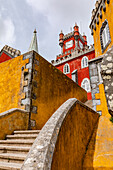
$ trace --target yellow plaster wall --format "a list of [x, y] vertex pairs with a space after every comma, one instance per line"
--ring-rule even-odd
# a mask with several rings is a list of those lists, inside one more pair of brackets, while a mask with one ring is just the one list
[[37, 88], [35, 87], [33, 87], [33, 93], [36, 94], [36, 100], [32, 100], [32, 104], [33, 106], [37, 106], [37, 114], [33, 113], [31, 115], [31, 119], [36, 121], [36, 129], [41, 129], [46, 122], [50, 117], [67, 99], [72, 98], [76, 98], [81, 101], [84, 102], [87, 100], [87, 95], [86, 91], [79, 86], [79, 85], [74, 82], [60, 71], [53, 66], [53, 65], [48, 62], [42, 57], [36, 53], [35, 52], [35, 57], [38, 62], [39, 60], [39, 65], [35, 64], [34, 65], [34, 70], [37, 70], [37, 74], [33, 73], [33, 82], [36, 81], [37, 83]]
[[[106, 11], [105, 13], [102, 9], [102, 18], [101, 20], [99, 16], [99, 25], [96, 24], [96, 32], [93, 28], [94, 33], [93, 38], [94, 38], [94, 42], [95, 52], [96, 57], [100, 56], [105, 53], [107, 53], [106, 52], [113, 44], [113, 0], [110, 0], [110, 4], [107, 4], [107, 2], [105, 2], [106, 6]], [[108, 21], [110, 33], [111, 38], [111, 42], [104, 52], [104, 53], [102, 53], [100, 39], [100, 31], [102, 24], [105, 20], [106, 18]]]
[[9, 113], [3, 116], [0, 116], [0, 140], [5, 139], [5, 136], [8, 135], [12, 134], [14, 131], [15, 130], [27, 130], [28, 128], [28, 120], [29, 116], [28, 113], [26, 113], [22, 111], [15, 110], [15, 111]]
[[[85, 157], [93, 132], [96, 134], [96, 129], [98, 125], [98, 121], [99, 115], [93, 111], [90, 110], [81, 105], [82, 104], [77, 103], [66, 117], [61, 127], [56, 144], [53, 156], [52, 164], [51, 169], [54, 170], [83, 170], [83, 164]], [[91, 170], [93, 167], [93, 162], [94, 150], [92, 151], [88, 160], [88, 166], [90, 163], [90, 165], [88, 170]], [[88, 167], [86, 166], [85, 165], [84, 170]], [[95, 141], [95, 134], [94, 136], [93, 135]], [[94, 149], [95, 147], [94, 144], [93, 144]]]
[[23, 90], [23, 85], [24, 81], [23, 77], [23, 73], [21, 69], [24, 65], [30, 61], [28, 59], [24, 60], [22, 55], [15, 58], [2, 63], [0, 63], [0, 113], [8, 110], [12, 108], [19, 108], [24, 109], [24, 106], [21, 106], [21, 99], [25, 97], [24, 95], [25, 95], [22, 90]]
[[96, 100], [100, 99], [100, 103], [102, 104], [96, 106], [96, 110], [98, 111], [102, 111], [102, 115], [104, 116], [108, 116], [109, 118], [108, 106], [107, 108], [107, 103], [104, 90], [104, 86], [105, 85], [101, 84], [99, 86], [99, 93], [95, 94], [95, 99], [98, 99]]

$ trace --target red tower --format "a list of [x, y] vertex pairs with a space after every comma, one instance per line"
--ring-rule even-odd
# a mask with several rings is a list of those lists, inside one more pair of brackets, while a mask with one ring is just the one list
[[85, 34], [81, 35], [79, 31], [79, 28], [77, 24], [74, 25], [73, 31], [65, 35], [64, 35], [62, 31], [61, 32], [59, 35], [59, 44], [61, 47], [61, 54], [57, 55], [56, 60], [52, 60], [52, 64], [61, 71], [74, 81], [77, 83], [87, 91], [88, 100], [91, 100], [92, 97], [91, 96], [90, 80], [89, 72], [88, 61], [94, 58], [95, 58], [95, 51], [93, 45], [89, 47], [88, 45], [87, 47], [87, 38]]

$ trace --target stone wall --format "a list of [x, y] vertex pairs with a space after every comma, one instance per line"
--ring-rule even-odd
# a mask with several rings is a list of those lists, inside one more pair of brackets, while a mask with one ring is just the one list
[[[63, 103], [51, 117], [47, 122], [40, 132], [33, 145], [21, 169], [22, 170], [43, 169], [48, 170], [52, 169], [57, 170], [63, 169], [68, 170], [73, 170], [77, 169], [82, 170], [83, 166], [83, 162], [86, 160], [85, 157], [86, 154], [89, 149], [88, 147], [92, 136], [94, 137], [93, 133], [97, 132], [96, 131], [95, 127], [97, 127], [98, 126], [99, 114], [98, 114], [80, 102], [76, 99], [72, 98]], [[93, 150], [88, 161], [90, 164], [90, 168], [93, 168], [93, 160], [94, 150]], [[86, 164], [84, 163], [85, 164], [85, 168], [87, 168]], [[94, 145], [93, 146], [95, 149]]]
[[[90, 80], [91, 88], [92, 98], [93, 104], [93, 108], [96, 112], [96, 106], [99, 105], [100, 105], [100, 99], [97, 100], [95, 97], [95, 94], [98, 93], [99, 93], [99, 84], [103, 82], [102, 81], [100, 73], [100, 64], [102, 60], [102, 57], [98, 57], [98, 58], [93, 59], [89, 61], [89, 68]], [[102, 113], [100, 112], [99, 112], [100, 114]]]
[[104, 86], [106, 98], [107, 100], [108, 109], [111, 113], [111, 110], [113, 113], [113, 46], [106, 52], [107, 53], [103, 55], [103, 59], [101, 65], [101, 70], [102, 70], [101, 72], [103, 79]]
[[28, 124], [29, 114], [24, 110], [16, 108], [12, 108], [14, 109], [11, 109], [7, 111], [0, 114], [0, 140], [1, 140], [5, 139], [6, 135], [11, 135], [14, 131], [15, 130], [27, 130], [28, 128]]

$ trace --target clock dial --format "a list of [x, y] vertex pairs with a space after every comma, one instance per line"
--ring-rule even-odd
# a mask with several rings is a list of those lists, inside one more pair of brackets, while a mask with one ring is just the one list
[[66, 49], [71, 48], [73, 45], [73, 40], [69, 40], [71, 41], [66, 42]]

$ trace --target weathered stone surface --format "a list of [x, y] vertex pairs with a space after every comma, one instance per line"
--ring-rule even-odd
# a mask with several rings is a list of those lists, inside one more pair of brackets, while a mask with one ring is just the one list
[[[113, 45], [106, 53], [106, 54], [103, 55], [103, 61], [102, 59], [101, 69], [102, 71], [101, 72], [103, 79], [105, 90], [106, 97], [107, 101], [108, 107], [109, 110], [113, 110], [113, 100], [112, 96], [113, 90]], [[107, 53], [107, 57], [106, 56]]]

